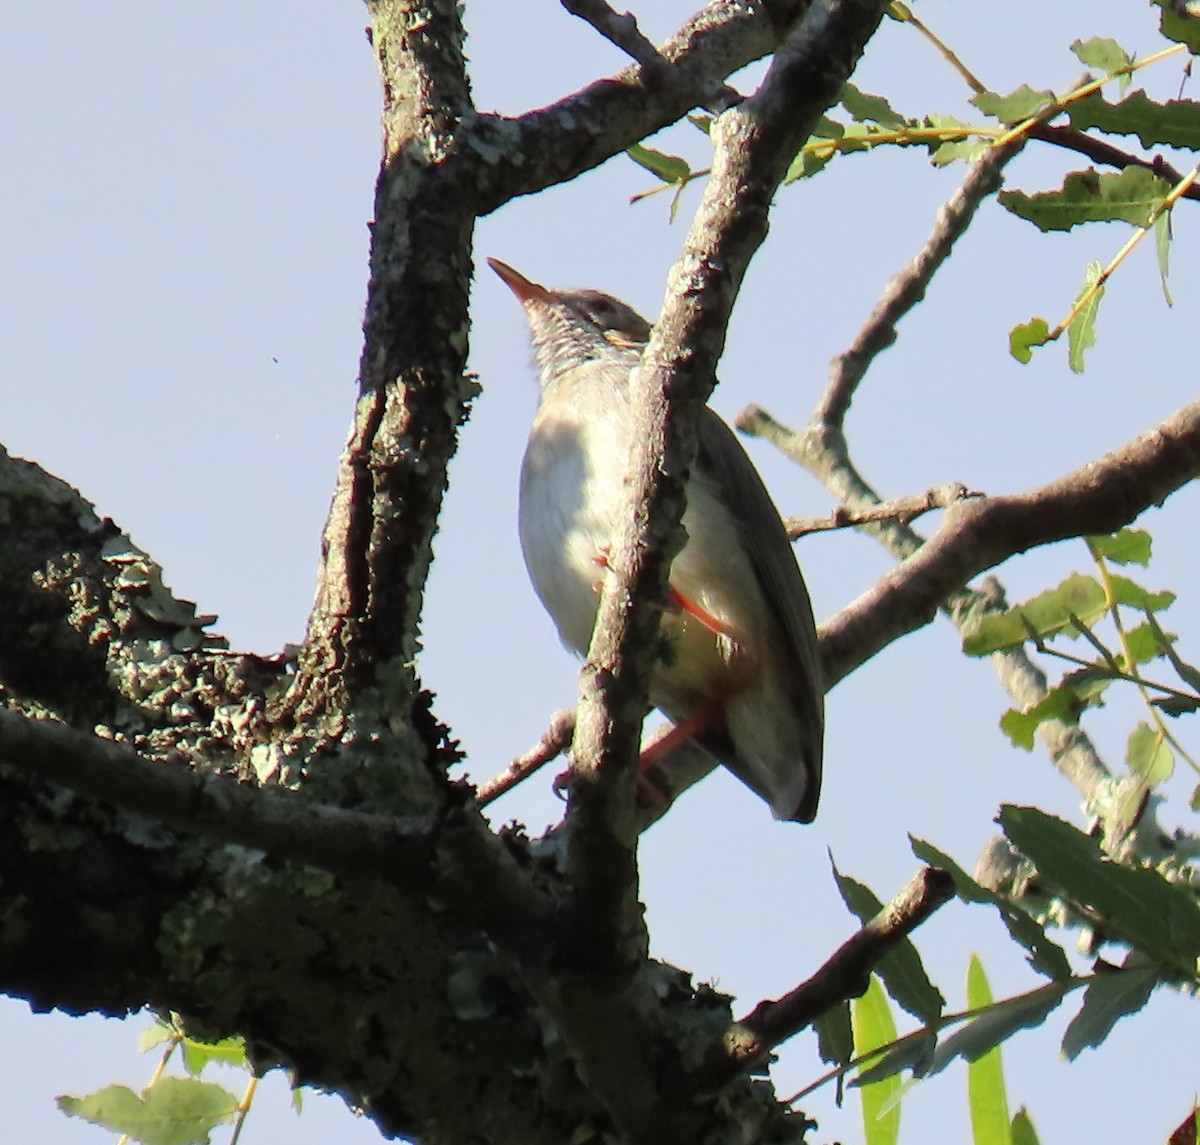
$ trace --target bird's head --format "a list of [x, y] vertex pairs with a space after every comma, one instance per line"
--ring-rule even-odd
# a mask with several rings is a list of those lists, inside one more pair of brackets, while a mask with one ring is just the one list
[[562, 291], [549, 289], [529, 280], [500, 260], [488, 258], [488, 264], [514, 293], [526, 311], [535, 352], [543, 381], [590, 361], [608, 359], [628, 355], [631, 365], [639, 356], [650, 335], [651, 326], [643, 317], [621, 300], [595, 290]]

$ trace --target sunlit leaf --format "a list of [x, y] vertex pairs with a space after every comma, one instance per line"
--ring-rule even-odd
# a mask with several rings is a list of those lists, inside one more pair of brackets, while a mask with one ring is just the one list
[[1172, 212], [1169, 210], [1159, 215], [1155, 223], [1155, 236], [1156, 254], [1160, 276], [1160, 282], [1165, 301], [1168, 306], [1173, 306], [1173, 299], [1169, 287], [1169, 261], [1172, 230]]
[[1093, 552], [1117, 564], [1136, 564], [1144, 567], [1149, 564], [1152, 550], [1152, 537], [1146, 530], [1126, 527], [1111, 535], [1095, 535], [1086, 538], [1088, 544]]
[[1050, 328], [1046, 320], [1040, 317], [1034, 317], [1029, 322], [1017, 325], [1009, 331], [1009, 350], [1011, 355], [1022, 364], [1028, 364], [1032, 357], [1032, 349], [1045, 344], [1049, 341]]
[[[884, 991], [878, 979], [872, 974], [866, 992], [852, 1002], [852, 1014], [855, 1055], [860, 1056], [896, 1040], [896, 1029]], [[893, 1076], [860, 1086], [865, 1145], [896, 1145], [899, 1133], [900, 1107], [893, 1099], [901, 1085], [900, 1078]]]
[[1174, 770], [1174, 756], [1162, 734], [1143, 722], [1137, 725], [1128, 738], [1126, 752], [1126, 763], [1132, 773], [1142, 776], [1151, 787], [1156, 786], [1170, 777]]
[[124, 1086], [112, 1085], [85, 1097], [60, 1096], [57, 1100], [58, 1107], [67, 1115], [77, 1117], [148, 1145], [207, 1145], [211, 1129], [233, 1118], [239, 1099], [219, 1086], [189, 1078], [163, 1077], [139, 1095]]
[[1102, 268], [1099, 262], [1093, 261], [1087, 266], [1084, 282], [1077, 300], [1077, 311], [1067, 327], [1068, 341], [1068, 365], [1074, 373], [1084, 372], [1084, 353], [1096, 343], [1095, 325], [1100, 303], [1104, 294], [1104, 288], [1101, 282]]
[[852, 84], [846, 83], [841, 94], [840, 102], [853, 119], [862, 122], [874, 122], [886, 127], [897, 129], [907, 126], [910, 122], [897, 112], [883, 96], [863, 92]]
[[626, 154], [636, 163], [659, 178], [663, 183], [674, 184], [685, 182], [693, 174], [690, 165], [684, 158], [656, 150], [639, 143], [627, 149]]
[[1075, 617], [1087, 622], [1106, 612], [1107, 596], [1103, 587], [1095, 578], [1077, 573], [1071, 575], [1058, 585], [1005, 612], [986, 615], [964, 639], [963, 650], [967, 655], [980, 656], [1022, 643], [1034, 637], [1044, 637], [1072, 627]]
[[1094, 673], [1079, 672], [1048, 690], [1040, 702], [1026, 710], [1009, 709], [1000, 719], [1000, 727], [1013, 744], [1026, 750], [1032, 750], [1038, 728], [1047, 721], [1056, 720], [1070, 726], [1076, 726], [1083, 712], [1096, 703], [1110, 685], [1111, 679], [1097, 677]]
[[1114, 599], [1118, 603], [1128, 605], [1148, 613], [1163, 611], [1175, 601], [1176, 595], [1168, 590], [1158, 591], [1149, 590], [1126, 577], [1114, 575], [1111, 579]]
[[1036, 115], [1056, 99], [1055, 92], [1047, 90], [1035, 90], [1026, 85], [1022, 85], [1008, 95], [1002, 96], [994, 92], [982, 92], [971, 98], [970, 102], [984, 113], [995, 117], [1005, 124], [1015, 124]]
[[[971, 1061], [968, 1066], [968, 1090], [970, 1113], [974, 1145], [1011, 1145], [1010, 1125], [1000, 1049], [998, 1045]], [[968, 1008], [973, 1010], [993, 1006], [993, 997], [982, 964], [977, 955], [972, 955], [968, 967], [966, 994]]]
[[188, 1037], [182, 1042], [184, 1067], [191, 1076], [198, 1076], [206, 1066], [213, 1063], [229, 1065], [239, 1068], [249, 1068], [249, 1063], [246, 1054], [244, 1039], [234, 1036], [214, 1042], [207, 1042]]
[[1070, 45], [1070, 49], [1085, 66], [1097, 69], [1109, 75], [1113, 74], [1132, 65], [1133, 57], [1114, 40], [1109, 38], [1093, 37], [1086, 41], [1077, 40]]

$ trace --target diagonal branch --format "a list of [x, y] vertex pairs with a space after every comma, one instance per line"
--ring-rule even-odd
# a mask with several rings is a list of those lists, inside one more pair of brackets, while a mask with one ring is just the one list
[[834, 1005], [864, 993], [871, 972], [883, 958], [954, 895], [954, 880], [943, 870], [924, 867], [889, 904], [838, 949], [812, 977], [778, 1000], [764, 1001], [736, 1025], [708, 1055], [704, 1065], [702, 1089], [715, 1090], [733, 1078], [763, 1063], [773, 1048], [806, 1028]]
[[[821, 637], [827, 680], [836, 683], [897, 638], [931, 621], [940, 603], [980, 573], [1029, 548], [1079, 536], [1114, 532], [1200, 474], [1200, 404], [1197, 400], [1119, 448], [1042, 487], [1027, 493], [965, 500], [950, 506], [936, 534], [858, 599], [821, 627]], [[769, 419], [759, 411], [755, 430], [769, 437]], [[799, 446], [793, 455], [805, 456], [805, 446]]]
[[714, 88], [725, 91], [720, 82], [735, 71], [773, 52], [811, 7], [811, 0], [771, 0], [753, 5], [711, 0], [656, 51], [654, 65], [637, 64], [609, 78], [597, 81], [551, 105], [515, 118], [481, 114], [468, 124], [465, 155], [471, 156], [476, 176], [477, 213], [484, 216], [510, 200], [575, 178], [713, 99]]
[[1022, 149], [1020, 141], [1003, 147], [993, 148], [971, 165], [959, 188], [938, 212], [933, 230], [915, 259], [889, 282], [884, 293], [853, 342], [832, 364], [829, 382], [813, 414], [813, 423], [841, 430], [854, 393], [876, 356], [895, 342], [898, 322], [923, 299], [929, 284], [973, 219], [982, 202], [1001, 187], [1003, 169]]

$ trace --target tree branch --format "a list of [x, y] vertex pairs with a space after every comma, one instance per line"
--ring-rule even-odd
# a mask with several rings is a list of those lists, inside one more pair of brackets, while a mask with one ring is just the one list
[[879, 301], [851, 345], [833, 361], [829, 381], [811, 420], [818, 425], [841, 430], [854, 393], [875, 357], [895, 342], [898, 322], [924, 298], [928, 285], [974, 217], [983, 200], [1000, 189], [1003, 169], [1020, 151], [1023, 144], [1019, 141], [1003, 148], [993, 148], [971, 165], [958, 190], [938, 211], [934, 227], [923, 248], [909, 266], [892, 278]]
[[512, 199], [575, 178], [711, 100], [718, 82], [747, 64], [771, 53], [811, 7], [811, 0], [772, 0], [752, 5], [712, 0], [656, 51], [658, 62], [649, 68], [637, 64], [609, 78], [597, 81], [558, 102], [514, 119], [492, 115], [480, 115], [469, 123], [464, 152], [477, 160], [477, 213], [484, 216]]
[[[446, 891], [455, 882], [454, 906], [502, 945], [519, 950], [550, 939], [551, 902], [533, 892], [525, 876], [517, 870], [500, 842], [477, 819], [472, 829], [466, 813], [451, 813], [440, 821], [348, 810], [318, 803], [280, 788], [256, 788], [226, 776], [199, 773], [182, 763], [148, 762], [127, 745], [90, 736], [51, 720], [34, 720], [0, 709], [0, 759], [5, 765], [190, 834], [251, 849], [350, 879], [376, 881], [408, 891], [431, 892], [440, 879]], [[453, 881], [436, 871], [438, 861], [456, 869]]]
[[840, 947], [812, 977], [776, 1001], [764, 1001], [736, 1025], [707, 1056], [703, 1070], [705, 1090], [715, 1091], [729, 1080], [763, 1063], [773, 1048], [804, 1029], [834, 1005], [865, 992], [870, 973], [890, 951], [954, 896], [954, 882], [948, 873], [935, 868], [923, 868], [883, 910]]
[[[1013, 555], [1033, 547], [1075, 537], [1114, 532], [1200, 474], [1200, 402], [1193, 402], [1121, 447], [1030, 493], [966, 500], [951, 506], [934, 536], [862, 596], [821, 627], [827, 680], [837, 682], [900, 636], [929, 622], [944, 599], [976, 576]], [[759, 411], [752, 431], [771, 439], [769, 416]], [[792, 455], [807, 456], [811, 447], [799, 444]]]

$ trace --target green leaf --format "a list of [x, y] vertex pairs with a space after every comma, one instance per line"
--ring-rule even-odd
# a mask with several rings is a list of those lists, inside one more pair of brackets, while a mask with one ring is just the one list
[[[1124, 665], [1127, 671], [1135, 665], [1146, 663], [1164, 654], [1166, 649], [1160, 638], [1160, 631], [1147, 622], [1127, 630], [1124, 643], [1128, 648], [1133, 663]], [[1122, 656], [1122, 662], [1126, 657]]]
[[1035, 864], [1041, 877], [1058, 885], [1069, 900], [1101, 916], [1104, 926], [1113, 930], [1119, 938], [1161, 962], [1191, 976], [1200, 950], [1200, 908], [1192, 896], [1169, 882], [1156, 870], [1119, 864], [1102, 857], [1097, 841], [1069, 824], [1036, 808], [1004, 805], [998, 820], [1012, 844]]
[[1070, 45], [1070, 49], [1085, 66], [1098, 69], [1108, 75], [1113, 75], [1132, 66], [1134, 61], [1132, 56], [1114, 40], [1109, 38], [1094, 37], [1086, 41], [1077, 40]]
[[187, 1078], [163, 1077], [139, 1096], [125, 1086], [111, 1085], [83, 1098], [64, 1096], [57, 1097], [58, 1107], [69, 1116], [77, 1117], [148, 1145], [208, 1145], [210, 1130], [232, 1118], [238, 1108], [238, 1099], [220, 1086]]
[[1154, 212], [1159, 209], [1172, 185], [1142, 167], [1130, 166], [1118, 173], [1098, 172], [1093, 169], [1067, 174], [1060, 190], [1028, 195], [1020, 191], [1002, 191], [997, 200], [1012, 213], [1032, 223], [1045, 232], [1068, 230], [1081, 223], [1123, 221], [1138, 226], [1148, 226]]
[[1172, 232], [1172, 211], [1168, 210], [1159, 215], [1155, 222], [1155, 232], [1156, 254], [1160, 276], [1160, 283], [1165, 302], [1169, 307], [1173, 305], [1173, 299], [1168, 284], [1170, 247]]
[[1154, 969], [1142, 967], [1098, 972], [1088, 985], [1080, 1012], [1070, 1022], [1065, 1032], [1062, 1044], [1062, 1051], [1067, 1060], [1074, 1060], [1083, 1049], [1100, 1045], [1120, 1018], [1144, 1008], [1160, 978]]
[[139, 1037], [138, 1044], [139, 1052], [145, 1052], [177, 1036], [179, 1032], [171, 1025], [164, 1022], [156, 1016], [151, 1025], [143, 1031]]
[[1174, 593], [1165, 590], [1156, 592], [1147, 589], [1128, 578], [1120, 576], [1114, 576], [1110, 578], [1115, 601], [1120, 604], [1128, 605], [1148, 613], [1163, 611], [1175, 601], [1176, 597]]
[[850, 83], [846, 83], [842, 92], [840, 102], [850, 116], [860, 122], [873, 122], [892, 129], [900, 129], [910, 125], [910, 121], [896, 111], [884, 97], [862, 91]]
[[186, 1071], [194, 1077], [199, 1075], [206, 1066], [214, 1062], [248, 1070], [249, 1064], [246, 1054], [244, 1040], [239, 1035], [214, 1042], [203, 1041], [188, 1037], [183, 1040], [183, 1060]]
[[[852, 1003], [853, 1028], [855, 1055], [860, 1056], [896, 1040], [896, 1029], [885, 994], [878, 978], [872, 975], [866, 992]], [[899, 1133], [900, 1107], [893, 1099], [902, 1085], [899, 1078], [893, 1076], [860, 1086], [865, 1145], [896, 1145]]]
[[933, 1077], [960, 1056], [968, 1062], [977, 1061], [1019, 1030], [1040, 1026], [1069, 992], [1077, 987], [1078, 983], [1068, 980], [1048, 983], [1028, 993], [996, 1003], [973, 1019], [938, 1046], [926, 1077]]
[[1085, 538], [1093, 553], [1120, 565], [1135, 564], [1145, 567], [1149, 565], [1152, 549], [1152, 538], [1148, 531], [1126, 527], [1111, 535], [1096, 535]]
[[1020, 364], [1028, 364], [1032, 357], [1032, 349], [1045, 344], [1049, 341], [1049, 325], [1044, 318], [1034, 317], [1026, 323], [1017, 325], [1009, 331], [1009, 352]]
[[1027, 85], [1022, 85], [1005, 97], [993, 92], [982, 92], [973, 97], [970, 102], [985, 114], [996, 117], [1002, 122], [1009, 125], [1021, 122], [1036, 115], [1055, 101], [1056, 97], [1052, 90], [1033, 90]]
[[1144, 148], [1151, 149], [1157, 146], [1170, 146], [1193, 150], [1200, 148], [1200, 102], [1192, 100], [1172, 100], [1165, 103], [1158, 103], [1149, 99], [1144, 90], [1138, 90], [1116, 104], [1110, 103], [1097, 93], [1076, 101], [1066, 109], [1073, 127], [1081, 131], [1096, 130], [1107, 134], [1136, 135]]
[[1200, 20], [1196, 19], [1197, 14], [1194, 0], [1183, 5], [1183, 12], [1175, 11], [1175, 0], [1153, 0], [1162, 10], [1160, 24], [1162, 34], [1169, 39], [1186, 44], [1193, 55], [1200, 54]]
[[980, 656], [1005, 648], [1021, 644], [1034, 637], [1044, 637], [1072, 627], [1075, 616], [1087, 623], [1107, 610], [1107, 598], [1104, 588], [1095, 578], [1075, 573], [1056, 586], [1005, 612], [988, 614], [964, 637], [963, 650], [967, 655]]
[[[945, 999], [929, 979], [916, 948], [906, 937], [881, 959], [875, 969], [886, 985], [888, 992], [895, 1001], [913, 1016], [926, 1023], [933, 1023], [939, 1018], [945, 1006]], [[833, 872], [841, 895], [848, 908], [865, 924], [877, 915], [883, 908], [883, 904], [867, 887], [853, 879], [840, 873], [834, 864]]]
[[[997, 1046], [970, 1062], [968, 1069], [968, 1094], [974, 1145], [1011, 1145], [1009, 1117], [1000, 1050]], [[966, 993], [968, 1009], [978, 1009], [993, 1006], [993, 997], [982, 964], [977, 955], [972, 955], [968, 968]]]
[[683, 184], [692, 176], [690, 164], [681, 157], [665, 153], [645, 146], [639, 142], [625, 151], [629, 158], [667, 184]]
[[1000, 719], [1000, 727], [1014, 745], [1032, 751], [1038, 727], [1049, 721], [1056, 720], [1070, 726], [1077, 726], [1083, 712], [1096, 704], [1111, 683], [1110, 679], [1098, 678], [1095, 673], [1078, 672], [1049, 690], [1040, 702], [1027, 710], [1008, 709]]
[[850, 1007], [849, 1002], [844, 1001], [828, 1009], [813, 1022], [817, 1034], [819, 1052], [823, 1061], [836, 1066], [845, 1066], [852, 1060], [854, 1043], [851, 1024]]
[[1044, 928], [1030, 916], [1006, 898], [984, 887], [971, 877], [949, 857], [928, 843], [910, 836], [910, 844], [914, 853], [921, 861], [945, 871], [951, 875], [959, 897], [968, 902], [992, 904], [1000, 914], [1012, 938], [1028, 952], [1028, 960], [1036, 971], [1059, 981], [1072, 977], [1070, 965], [1063, 950], [1046, 936]]
[[1171, 777], [1174, 770], [1174, 756], [1163, 735], [1144, 722], [1137, 724], [1127, 740], [1126, 763], [1132, 773], [1142, 776], [1152, 788]]
[[851, 1087], [861, 1087], [874, 1084], [883, 1079], [893, 1077], [905, 1069], [913, 1069], [915, 1076], [923, 1076], [927, 1070], [936, 1048], [936, 1036], [932, 1030], [903, 1038], [892, 1050], [885, 1053], [873, 1064], [858, 1073], [851, 1083]]
[[1076, 302], [1081, 304], [1067, 328], [1068, 338], [1068, 365], [1074, 373], [1084, 373], [1084, 352], [1095, 344], [1095, 321], [1104, 292], [1101, 280], [1102, 268], [1099, 262], [1093, 261], [1087, 265], [1084, 283]]
[[1036, 1131], [1026, 1110], [1023, 1106], [1013, 1117], [1011, 1132], [1012, 1145], [1040, 1145]]

